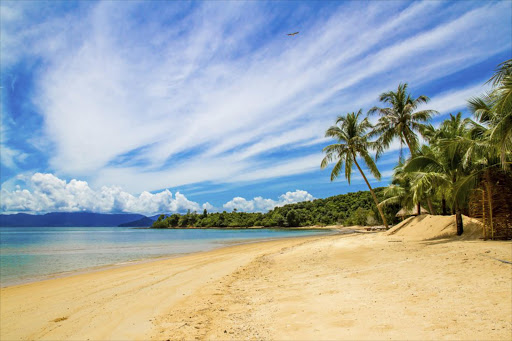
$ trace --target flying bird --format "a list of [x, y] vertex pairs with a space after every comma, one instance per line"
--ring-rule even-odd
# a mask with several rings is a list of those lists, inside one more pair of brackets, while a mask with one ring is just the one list
[[295, 32], [293, 33], [289, 33], [286, 35], [290, 36], [293, 36], [299, 34], [299, 32]]

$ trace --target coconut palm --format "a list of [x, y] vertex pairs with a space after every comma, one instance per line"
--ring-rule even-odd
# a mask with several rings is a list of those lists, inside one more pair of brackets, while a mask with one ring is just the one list
[[450, 118], [444, 121], [434, 135], [436, 139], [432, 139], [432, 148], [425, 147], [421, 153], [411, 158], [404, 166], [404, 170], [413, 176], [412, 188], [419, 188], [424, 191], [440, 189], [443, 195], [448, 197], [456, 214], [457, 234], [461, 235], [463, 233], [462, 210], [467, 204], [468, 197], [476, 182], [477, 170], [482, 163], [481, 155], [476, 152], [480, 149], [467, 145], [471, 138], [470, 120], [462, 120], [460, 113], [454, 116], [450, 114]]
[[355, 113], [349, 113], [344, 116], [337, 116], [336, 124], [327, 129], [325, 136], [336, 139], [337, 143], [327, 146], [323, 150], [326, 154], [321, 163], [321, 169], [326, 168], [329, 163], [336, 162], [331, 173], [331, 182], [337, 178], [344, 168], [345, 177], [350, 185], [352, 170], [352, 165], [355, 164], [367, 185], [378, 209], [384, 225], [388, 228], [388, 224], [373, 190], [357, 160], [358, 156], [361, 157], [373, 176], [379, 180], [381, 176], [374, 161], [368, 151], [375, 146], [369, 139], [369, 131], [372, 127], [367, 118], [360, 120], [362, 113], [362, 109]]
[[493, 90], [487, 94], [480, 97], [469, 100], [469, 108], [482, 125], [489, 128], [487, 132], [490, 141], [492, 145], [497, 147], [501, 164], [504, 170], [509, 170], [512, 156], [512, 60], [508, 60], [500, 64], [493, 77], [489, 80], [494, 86]]
[[505, 78], [508, 77], [512, 76], [512, 59], [509, 59], [499, 64], [497, 69], [495, 70], [495, 74], [489, 79], [488, 83], [492, 83], [493, 86], [497, 86], [502, 83]]
[[384, 189], [383, 193], [386, 198], [385, 200], [381, 201], [379, 205], [382, 207], [389, 205], [397, 204], [404, 208], [408, 211], [413, 208], [413, 201], [411, 189], [411, 181], [410, 177], [408, 173], [404, 172], [403, 168], [404, 164], [403, 160], [399, 160], [398, 165], [394, 167], [393, 174], [392, 182], [389, 186]]
[[[426, 200], [431, 214], [435, 214], [433, 206], [429, 197], [434, 195], [435, 188], [430, 181], [425, 181], [420, 174], [413, 174], [404, 170], [404, 161], [400, 159], [398, 165], [394, 167], [393, 177], [391, 185], [386, 188], [383, 193], [387, 198], [380, 203], [381, 207], [392, 204], [400, 204], [400, 206], [409, 211], [416, 205], [418, 215], [421, 215], [421, 207], [420, 203], [422, 200]], [[425, 155], [425, 150], [428, 146], [422, 146], [420, 154]]]
[[434, 110], [423, 110], [415, 112], [418, 106], [423, 103], [428, 103], [429, 97], [422, 95], [417, 98], [413, 98], [407, 90], [408, 85], [406, 84], [399, 84], [398, 88], [396, 92], [390, 91], [381, 94], [379, 100], [390, 105], [384, 108], [374, 107], [369, 110], [369, 114], [377, 113], [381, 116], [372, 133], [373, 136], [378, 136], [377, 143], [378, 141], [377, 157], [387, 148], [395, 138], [399, 139], [401, 144], [406, 143], [412, 156], [418, 147], [418, 140], [417, 133], [420, 133], [425, 123], [429, 121], [433, 115], [438, 113]]

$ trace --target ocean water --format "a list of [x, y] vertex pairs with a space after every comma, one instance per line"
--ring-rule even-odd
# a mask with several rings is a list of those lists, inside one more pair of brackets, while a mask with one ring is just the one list
[[325, 231], [315, 230], [253, 229], [242, 229], [238, 230], [224, 229], [141, 229], [114, 227], [0, 227], [0, 286], [7, 286], [46, 278], [98, 267], [128, 263], [148, 259], [209, 250], [228, 245], [253, 241], [325, 233]]

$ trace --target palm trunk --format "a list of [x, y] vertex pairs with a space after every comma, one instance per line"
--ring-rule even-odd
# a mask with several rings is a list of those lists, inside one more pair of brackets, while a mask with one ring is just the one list
[[427, 203], [429, 207], [429, 210], [431, 215], [435, 215], [435, 212], [433, 207], [432, 202], [429, 197], [428, 199], [427, 197]]
[[463, 225], [461, 209], [459, 207], [458, 202], [456, 205], [456, 219], [457, 235], [459, 236], [463, 234]]
[[491, 239], [494, 239], [493, 217], [493, 213], [492, 194], [492, 190], [490, 176], [489, 171], [486, 171], [485, 174], [485, 183], [484, 183], [487, 190], [487, 194], [489, 206], [489, 223], [491, 231]]
[[446, 200], [443, 194], [442, 199], [442, 215], [446, 216], [448, 213], [447, 214]]
[[418, 216], [421, 215], [421, 205], [419, 201], [417, 204], [417, 214]]
[[483, 188], [482, 191], [482, 216], [483, 234], [484, 240], [487, 240], [487, 232], [486, 223], [485, 204], [486, 199], [485, 192], [485, 188]]
[[410, 143], [408, 139], [406, 139], [408, 138], [404, 136], [404, 138], [409, 149], [410, 150], [411, 158], [414, 156], [414, 153]]
[[354, 162], [356, 165], [361, 174], [365, 181], [369, 189], [374, 200], [381, 217], [386, 229], [390, 228], [389, 227], [387, 223], [386, 219], [384, 215], [374, 192], [367, 179], [362, 170], [357, 162], [355, 154], [352, 154], [354, 158]]

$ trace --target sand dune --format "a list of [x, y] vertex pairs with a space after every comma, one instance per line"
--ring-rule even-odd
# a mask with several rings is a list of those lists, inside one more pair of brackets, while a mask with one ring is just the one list
[[474, 240], [482, 238], [482, 224], [476, 219], [465, 216], [463, 216], [463, 228], [464, 232], [462, 236], [457, 236], [457, 232], [455, 220], [455, 215], [448, 216], [434, 215], [421, 215], [408, 218], [387, 231], [387, 235], [405, 238], [409, 240], [431, 240], [447, 238], [454, 238], [457, 240]]
[[[456, 238], [416, 241], [406, 236], [408, 229], [417, 228], [410, 220], [408, 225], [383, 233], [319, 236], [274, 241], [236, 246], [188, 256], [0, 289], [0, 339], [5, 340], [43, 339], [48, 340], [196, 340], [235, 340], [258, 339], [299, 340], [368, 339], [510, 339], [512, 335], [512, 267], [498, 259], [512, 261], [512, 243], [475, 240], [460, 240]], [[439, 224], [436, 232], [433, 224], [426, 240], [448, 228]], [[424, 217], [419, 223], [427, 224], [432, 218]]]

